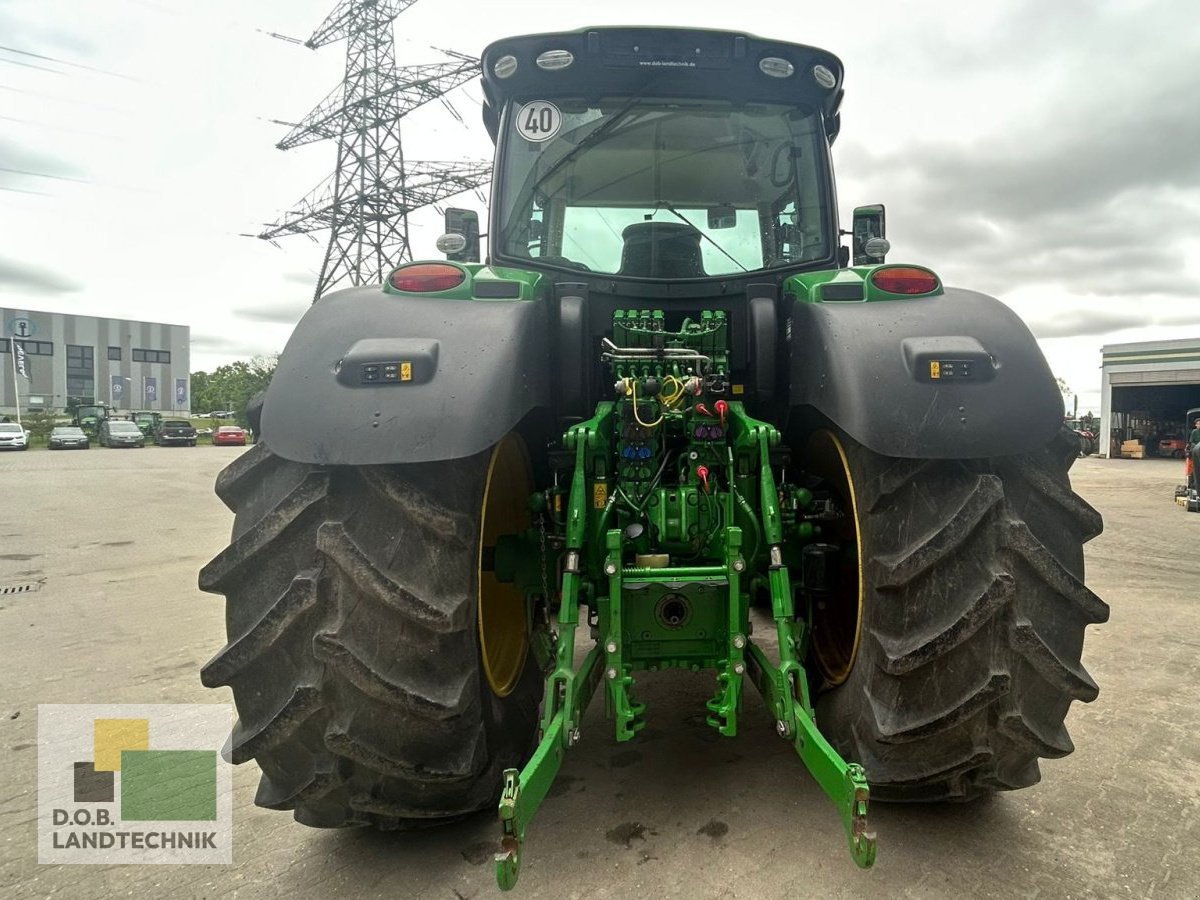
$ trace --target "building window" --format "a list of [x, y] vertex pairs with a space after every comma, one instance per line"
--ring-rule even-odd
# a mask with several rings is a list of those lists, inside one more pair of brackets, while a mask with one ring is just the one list
[[91, 369], [94, 364], [94, 348], [82, 345], [67, 345], [67, 368], [86, 368]]
[[[24, 348], [27, 355], [32, 356], [53, 356], [53, 342], [37, 341], [25, 339], [18, 341]], [[0, 353], [11, 353], [11, 340], [0, 340]]]
[[137, 362], [167, 364], [171, 363], [171, 355], [169, 351], [145, 349], [137, 349], [133, 349], [131, 358], [133, 362]]
[[118, 346], [109, 346], [107, 350], [107, 359], [111, 361], [120, 361], [122, 357], [121, 348]]
[[85, 398], [95, 398], [94, 366], [94, 348], [90, 346], [74, 345], [67, 344], [66, 352], [67, 395]]

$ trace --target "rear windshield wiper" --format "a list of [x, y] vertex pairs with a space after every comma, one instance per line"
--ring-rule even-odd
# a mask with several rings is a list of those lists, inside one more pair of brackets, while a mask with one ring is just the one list
[[612, 132], [614, 128], [624, 120], [641, 97], [640, 93], [629, 98], [604, 122], [587, 135], [534, 182], [530, 189], [530, 194], [536, 194], [538, 189], [560, 171], [584, 150], [595, 145]]

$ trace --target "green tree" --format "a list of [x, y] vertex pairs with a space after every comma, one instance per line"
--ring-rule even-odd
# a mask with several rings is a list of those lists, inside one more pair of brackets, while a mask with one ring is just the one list
[[44, 443], [48, 440], [50, 432], [57, 423], [57, 415], [51, 411], [43, 410], [30, 410], [22, 415], [22, 423], [25, 428], [30, 431], [33, 438], [38, 441]]
[[1065, 406], [1067, 397], [1073, 397], [1073, 410], [1064, 410], [1064, 415], [1069, 414], [1073, 416], [1077, 416], [1078, 396], [1064, 378], [1060, 376], [1055, 379], [1058, 387], [1063, 397], [1064, 408]]
[[210, 389], [211, 375], [205, 371], [191, 372], [191, 407], [194, 412], [206, 412], [216, 408], [212, 404]]
[[274, 354], [267, 356], [257, 356], [249, 360], [241, 360], [218, 367], [210, 373], [201, 371], [191, 374], [192, 402], [193, 409], [202, 412], [220, 409], [234, 410], [237, 421], [244, 427], [248, 425], [245, 414], [246, 404], [254, 394], [267, 388], [278, 362], [278, 356]]

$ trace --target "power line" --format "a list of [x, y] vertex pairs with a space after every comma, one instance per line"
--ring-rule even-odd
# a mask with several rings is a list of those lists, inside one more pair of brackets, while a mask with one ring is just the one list
[[11, 186], [0, 185], [0, 191], [8, 191], [8, 192], [25, 194], [43, 196], [51, 196], [46, 192], [10, 187]]
[[60, 70], [21, 61], [8, 59], [0, 57], [0, 62], [16, 66], [49, 72], [54, 74], [65, 75], [66, 73]]
[[19, 117], [0, 114], [0, 120], [15, 122], [36, 127], [99, 138], [107, 140], [122, 141], [126, 139], [116, 135], [48, 123]]
[[89, 101], [76, 98], [61, 97], [37, 91], [5, 85], [0, 85], [0, 90], [23, 94], [62, 103], [81, 106], [95, 110], [102, 110], [127, 116], [132, 115], [130, 111], [107, 105], [95, 104]]
[[83, 184], [90, 184], [91, 182], [84, 179], [80, 179], [58, 174], [39, 172], [28, 170], [18, 169], [7, 167], [0, 167], [0, 172], [58, 180], [68, 181]]
[[60, 58], [2, 45], [0, 45], [0, 50], [11, 53], [67, 66], [136, 82], [142, 80], [124, 74]]

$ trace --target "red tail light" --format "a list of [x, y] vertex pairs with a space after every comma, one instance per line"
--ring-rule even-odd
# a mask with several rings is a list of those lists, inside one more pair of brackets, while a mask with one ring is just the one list
[[937, 276], [929, 270], [913, 267], [896, 266], [877, 269], [871, 276], [872, 285], [883, 291], [896, 294], [913, 295], [929, 293], [937, 289], [939, 282]]
[[440, 292], [454, 288], [463, 282], [466, 276], [464, 271], [452, 265], [434, 263], [432, 264], [413, 264], [396, 269], [390, 277], [390, 283], [397, 290], [410, 293]]

